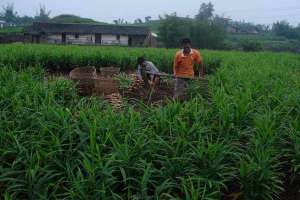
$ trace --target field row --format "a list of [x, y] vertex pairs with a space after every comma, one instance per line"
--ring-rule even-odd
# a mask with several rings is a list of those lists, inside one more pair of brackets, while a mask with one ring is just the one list
[[[138, 57], [143, 56], [157, 65], [160, 70], [167, 72], [172, 72], [173, 61], [176, 50], [174, 49], [161, 49], [139, 48], [111, 47], [61, 46], [49, 45], [30, 45], [19, 44], [17, 45], [1, 45], [0, 52], [0, 63], [7, 65], [20, 66], [41, 65], [50, 69], [59, 69], [68, 70], [74, 68], [74, 66], [83, 66], [90, 65], [98, 67], [104, 67], [112, 65], [122, 68], [123, 70], [134, 69], [136, 68], [136, 61]], [[241, 63], [244, 59], [250, 65], [253, 63], [258, 63], [263, 62], [263, 64], [293, 66], [298, 64], [299, 57], [294, 54], [283, 54], [266, 53], [248, 54], [241, 52], [233, 52], [213, 51], [203, 50], [201, 52], [205, 62], [204, 63], [208, 72], [214, 71], [222, 65]], [[251, 60], [252, 55], [255, 55], [255, 60]]]

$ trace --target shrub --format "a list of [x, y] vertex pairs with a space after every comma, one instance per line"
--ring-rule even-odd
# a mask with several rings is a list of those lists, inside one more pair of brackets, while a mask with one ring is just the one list
[[249, 40], [244, 40], [241, 44], [243, 50], [249, 52], [257, 51], [261, 51], [262, 49], [262, 45], [258, 42], [253, 41]]

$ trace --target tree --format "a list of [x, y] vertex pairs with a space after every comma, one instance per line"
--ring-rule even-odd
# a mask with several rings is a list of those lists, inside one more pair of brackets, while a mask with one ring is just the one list
[[214, 9], [214, 5], [210, 2], [208, 3], [202, 3], [201, 5], [198, 13], [195, 17], [195, 19], [200, 20], [209, 20], [213, 18]]
[[144, 22], [139, 18], [134, 21], [135, 24], [140, 24]]
[[179, 41], [184, 37], [189, 37], [190, 35], [190, 30], [192, 21], [185, 18], [183, 18], [177, 17], [176, 13], [172, 13], [174, 14], [164, 16], [160, 25], [158, 29], [159, 33], [159, 39], [163, 42], [166, 47], [170, 48], [174, 48], [179, 46]]
[[167, 15], [163, 18], [159, 28], [159, 39], [163, 42], [166, 47], [174, 48], [179, 46], [179, 42], [183, 37], [187, 37], [191, 38], [194, 47], [200, 48], [215, 49], [223, 48], [224, 44], [224, 41], [226, 37], [226, 33], [227, 21], [223, 18], [217, 16], [210, 20], [198, 20], [187, 18], [179, 17], [175, 14]]
[[207, 21], [203, 20], [204, 21], [195, 20], [193, 21], [191, 31], [191, 37], [193, 44], [193, 46], [200, 48], [211, 49], [218, 49], [223, 48], [224, 44], [224, 41], [226, 37], [226, 23], [220, 18], [216, 18], [211, 21]]
[[290, 39], [300, 39], [298, 34], [296, 30], [296, 29], [293, 28], [288, 22], [284, 21], [279, 21], [281, 22], [274, 23], [272, 29], [274, 33], [278, 36], [282, 36], [287, 38]]
[[298, 25], [295, 29], [299, 40], [300, 38], [300, 24], [298, 24]]
[[35, 20], [41, 22], [46, 22], [50, 20], [50, 17], [51, 11], [47, 11], [45, 7], [46, 6], [40, 6], [39, 13], [35, 16]]
[[19, 23], [22, 25], [29, 25], [33, 23], [34, 22], [34, 18], [32, 17], [26, 16], [22, 16], [24, 17], [19, 17]]
[[194, 47], [200, 48], [215, 49], [219, 49], [224, 48], [224, 42], [226, 37], [226, 33], [229, 20], [223, 17], [216, 15], [215, 17], [213, 14], [214, 10], [212, 2], [207, 4], [202, 4], [198, 14], [194, 19], [187, 17], [179, 17], [174, 13], [170, 15], [165, 15], [165, 17], [160, 16], [161, 22], [159, 29], [159, 39], [163, 42], [166, 47], [178, 47], [180, 39], [184, 37], [189, 37], [192, 41]]
[[7, 22], [7, 23], [18, 24], [18, 17], [17, 12], [15, 12], [14, 8], [14, 4], [8, 4], [2, 8], [3, 10], [1, 14], [1, 18]]
[[118, 25], [127, 24], [129, 23], [126, 21], [122, 18], [123, 19], [120, 18], [116, 20], [113, 20], [114, 24]]
[[260, 33], [266, 33], [270, 31], [270, 26], [268, 25], [257, 24], [256, 26], [256, 30]]
[[242, 49], [247, 52], [249, 52], [262, 51], [263, 49], [261, 43], [257, 42], [259, 41], [247, 40], [245, 40], [241, 42]]
[[146, 18], [145, 16], [145, 22], [149, 22], [150, 21], [152, 17], [151, 16], [147, 16]]

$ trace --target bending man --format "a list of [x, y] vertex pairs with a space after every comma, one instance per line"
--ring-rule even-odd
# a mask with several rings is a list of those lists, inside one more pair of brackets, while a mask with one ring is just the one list
[[149, 85], [155, 84], [159, 82], [159, 77], [156, 75], [154, 74], [159, 73], [159, 71], [155, 65], [151, 62], [150, 61], [146, 61], [143, 57], [139, 57], [137, 61], [138, 66], [137, 69], [137, 76], [139, 80], [146, 82], [146, 84], [151, 84]]

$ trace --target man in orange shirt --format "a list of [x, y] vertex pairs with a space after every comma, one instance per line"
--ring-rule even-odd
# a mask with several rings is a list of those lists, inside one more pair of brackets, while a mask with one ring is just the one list
[[[183, 49], [177, 52], [174, 60], [174, 64], [173, 68], [175, 79], [174, 99], [184, 100], [186, 97], [186, 91], [188, 86], [188, 82], [195, 77], [195, 71], [202, 79], [204, 76], [204, 68], [202, 58], [200, 52], [194, 49], [192, 49], [191, 44], [191, 40], [187, 38], [183, 39], [182, 39], [181, 43]], [[195, 68], [197, 70], [194, 70], [194, 66]]]

